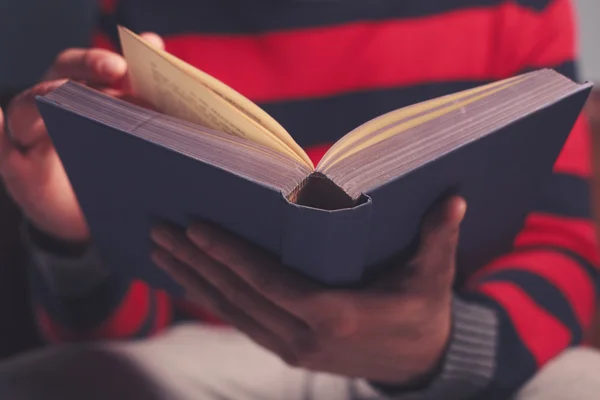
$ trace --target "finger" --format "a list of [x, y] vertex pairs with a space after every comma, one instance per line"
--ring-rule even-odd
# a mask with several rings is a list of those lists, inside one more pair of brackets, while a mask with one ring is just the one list
[[[341, 300], [338, 292], [323, 289], [323, 288], [288, 269], [251, 244], [226, 231], [208, 223], [196, 223], [188, 230], [187, 235], [194, 244], [207, 255], [230, 270], [263, 296], [306, 323], [313, 331], [326, 336], [341, 334], [349, 330], [348, 326], [353, 326], [352, 322], [346, 323], [346, 315], [345, 308], [352, 308], [350, 303]], [[205, 271], [207, 277], [215, 271]], [[340, 316], [344, 317], [341, 323]], [[308, 346], [312, 345], [309, 340]]]
[[40, 142], [48, 139], [47, 132], [43, 121], [39, 113], [36, 102], [36, 96], [43, 96], [65, 83], [65, 79], [53, 81], [43, 82], [24, 92], [16, 96], [11, 102], [7, 111], [7, 124], [8, 130], [6, 134], [13, 144], [22, 149], [28, 149]]
[[205, 223], [196, 223], [188, 230], [187, 235], [194, 244], [210, 257], [224, 265], [261, 294], [287, 309], [293, 311], [311, 294], [319, 289], [316, 285], [304, 278], [288, 270], [263, 251], [243, 240], [211, 224]]
[[186, 291], [188, 298], [196, 304], [214, 313], [247, 335], [258, 344], [279, 355], [286, 360], [294, 360], [294, 355], [282, 341], [263, 327], [256, 321], [232, 304], [215, 288], [187, 266], [174, 258], [166, 252], [157, 248], [152, 254], [152, 260], [161, 268], [168, 272]]
[[165, 49], [165, 45], [164, 41], [161, 36], [153, 32], [145, 32], [140, 35], [142, 38], [155, 47], [159, 48], [159, 49], [163, 50]]
[[454, 196], [447, 199], [435, 207], [426, 215], [421, 232], [422, 242], [426, 242], [429, 240], [437, 240], [437, 237], [445, 232], [457, 229], [462, 221], [466, 212], [466, 203], [464, 199], [460, 197]]
[[9, 156], [9, 155], [13, 149], [13, 147], [6, 134], [5, 127], [5, 121], [3, 112], [0, 107], [0, 173], [1, 175], [3, 168], [4, 170], [5, 162]]
[[452, 197], [441, 204], [433, 210], [426, 216], [421, 233], [421, 242], [417, 254], [410, 263], [415, 270], [406, 286], [411, 291], [429, 293], [433, 291], [440, 291], [451, 286], [454, 275], [456, 251], [458, 245], [460, 226], [466, 212], [466, 201], [459, 197]]
[[287, 312], [278, 305], [260, 294], [226, 267], [209, 257], [200, 250], [184, 236], [168, 228], [162, 227], [152, 231], [152, 237], [154, 241], [160, 248], [191, 269], [200, 277], [207, 282], [216, 290], [231, 304], [242, 310], [261, 325], [293, 347], [307, 345], [301, 340], [309, 336], [310, 330], [309, 326], [292, 314]]
[[31, 164], [28, 160], [25, 155], [20, 152], [9, 138], [6, 131], [4, 116], [0, 108], [0, 173], [5, 185], [17, 203], [22, 204], [27, 196], [27, 189], [33, 180], [33, 169]]
[[109, 86], [125, 77], [127, 70], [127, 66], [124, 58], [116, 53], [102, 49], [68, 49], [59, 54], [54, 63], [43, 80], [69, 79], [74, 80], [80, 80], [92, 84]]

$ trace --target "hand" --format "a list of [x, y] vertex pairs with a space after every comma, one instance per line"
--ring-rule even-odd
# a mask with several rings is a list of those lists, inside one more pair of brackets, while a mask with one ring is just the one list
[[[7, 111], [7, 133], [2, 123], [0, 130], [0, 174], [8, 191], [32, 223], [40, 230], [52, 236], [66, 241], [83, 242], [89, 240], [89, 230], [75, 195], [58, 156], [47, 133], [45, 126], [36, 106], [35, 97], [46, 94], [61, 85], [68, 79], [81, 81], [112, 96], [127, 98], [130, 94], [126, 79], [127, 66], [125, 60], [119, 55], [106, 50], [96, 49], [68, 49], [60, 54], [44, 77], [42, 82], [14, 98]], [[145, 38], [159, 47], [163, 47], [162, 39], [155, 34], [145, 34]]]
[[152, 255], [154, 262], [166, 271], [185, 288], [188, 297], [199, 306], [207, 308], [292, 365], [352, 377], [360, 377], [386, 384], [405, 384], [426, 375], [438, 364], [444, 352], [451, 331], [451, 302], [459, 228], [466, 209], [464, 199], [452, 198], [427, 215], [422, 228], [420, 248], [412, 260], [363, 290], [328, 289], [297, 275], [260, 250], [226, 232], [204, 223], [192, 226], [185, 236], [169, 228], [161, 227], [154, 229], [151, 236], [158, 247]]

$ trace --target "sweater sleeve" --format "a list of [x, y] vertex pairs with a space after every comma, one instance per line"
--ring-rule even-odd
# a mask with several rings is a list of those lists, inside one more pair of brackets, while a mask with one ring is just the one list
[[143, 282], [112, 274], [104, 265], [92, 247], [78, 249], [42, 235], [29, 225], [23, 229], [30, 256], [29, 276], [35, 314], [40, 332], [46, 341], [52, 343], [114, 339], [125, 339], [145, 337], [160, 331], [169, 325], [173, 319], [172, 302], [165, 292], [153, 289]]

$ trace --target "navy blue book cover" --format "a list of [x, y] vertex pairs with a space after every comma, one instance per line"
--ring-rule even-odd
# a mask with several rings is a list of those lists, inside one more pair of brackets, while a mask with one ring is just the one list
[[540, 185], [552, 172], [553, 165], [586, 100], [589, 90], [580, 90], [505, 126], [493, 133], [463, 146], [363, 194], [355, 206], [334, 210], [324, 210], [292, 203], [279, 191], [115, 128], [42, 97], [37, 100], [39, 108], [89, 223], [94, 242], [105, 262], [118, 273], [144, 279], [156, 287], [178, 294], [179, 288], [149, 260], [152, 245], [148, 233], [156, 221], [169, 221], [184, 227], [198, 219], [210, 220], [279, 256], [285, 265], [326, 284], [343, 285], [359, 283], [373, 271], [398, 255], [406, 255], [415, 243], [422, 218], [434, 202], [449, 191], [463, 195], [468, 203], [468, 211], [462, 226], [458, 256], [459, 271], [464, 272], [477, 268], [510, 249], [513, 240], [536, 201]]

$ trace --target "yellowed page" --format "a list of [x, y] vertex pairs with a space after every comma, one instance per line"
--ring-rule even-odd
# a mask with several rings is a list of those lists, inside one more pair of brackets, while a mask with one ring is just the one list
[[[450, 105], [407, 121], [384, 131], [344, 153], [342, 153], [330, 163], [326, 165], [320, 164], [318, 170], [325, 173], [329, 168], [350, 156], [357, 153], [382, 141], [407, 130], [435, 119], [473, 103], [514, 85], [523, 79], [512, 79], [512, 82], [505, 85], [496, 84], [497, 88], [490, 90], [478, 95], [469, 98], [463, 101], [457, 101], [457, 96], [451, 96], [452, 100]], [[482, 91], [476, 88], [469, 93], [472, 94]], [[458, 98], [463, 98], [466, 96], [462, 95]], [[441, 102], [442, 105], [447, 102]], [[423, 106], [427, 106], [426, 102]]]
[[195, 77], [206, 86], [218, 94], [223, 98], [235, 106], [241, 111], [261, 125], [280, 139], [308, 163], [312, 162], [301, 146], [297, 144], [290, 134], [276, 120], [254, 103], [241, 94], [222, 82], [208, 74], [188, 64], [174, 56], [166, 52], [162, 54], [189, 74]]
[[[522, 75], [471, 89], [423, 102], [390, 112], [363, 124], [346, 135], [332, 146], [326, 154], [322, 158], [317, 169], [322, 170], [326, 168], [331, 161], [338, 162], [334, 158], [340, 155], [344, 158], [348, 155], [342, 153], [368, 135], [396, 122], [428, 111], [450, 103], [458, 101], [464, 98], [501, 85], [504, 87], [514, 83], [522, 81], [528, 75]], [[372, 140], [367, 143], [375, 144], [380, 136], [378, 135], [375, 142]], [[353, 147], [351, 155], [355, 152]], [[361, 145], [361, 149], [367, 147]]]
[[124, 55], [128, 63], [129, 73], [134, 92], [144, 100], [149, 102], [160, 111], [166, 114], [192, 122], [201, 124], [215, 130], [244, 138], [269, 147], [303, 163], [313, 169], [313, 164], [302, 150], [303, 157], [281, 139], [261, 124], [204, 84], [190, 72], [193, 67], [182, 68], [180, 63], [173, 63], [173, 56], [166, 57], [164, 52], [150, 45], [129, 30], [120, 27], [119, 32]]

